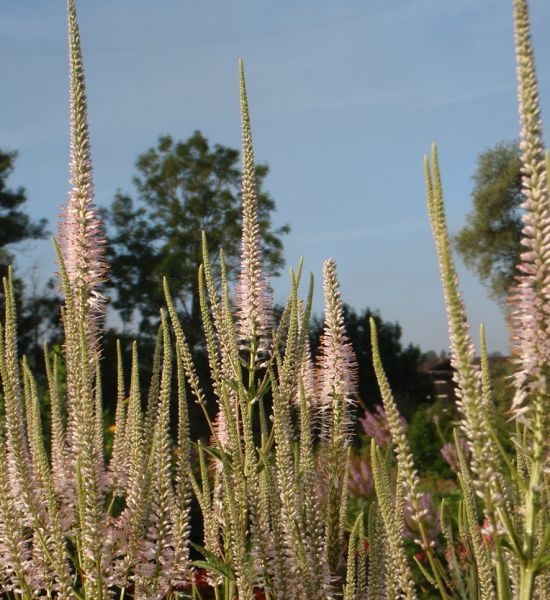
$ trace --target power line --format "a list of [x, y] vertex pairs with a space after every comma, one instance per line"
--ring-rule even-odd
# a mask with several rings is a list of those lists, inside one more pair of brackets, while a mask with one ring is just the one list
[[[377, 10], [364, 10], [354, 14], [313, 24], [258, 33], [215, 39], [184, 42], [173, 42], [158, 44], [147, 44], [106, 47], [88, 47], [85, 53], [119, 53], [162, 50], [184, 48], [195, 48], [230, 44], [271, 38], [319, 30], [329, 28], [373, 16], [397, 8], [415, 0], [401, 0], [389, 6], [384, 6]], [[24, 49], [13, 51], [13, 49], [4, 49], [0, 50], [3, 55], [37, 55], [65, 53], [67, 48], [57, 48], [53, 50], [32, 50]]]

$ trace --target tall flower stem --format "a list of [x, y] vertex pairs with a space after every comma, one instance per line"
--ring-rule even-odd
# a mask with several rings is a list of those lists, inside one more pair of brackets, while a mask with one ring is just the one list
[[514, 17], [519, 109], [521, 128], [522, 189], [524, 198], [522, 206], [525, 211], [522, 244], [524, 248], [521, 258], [517, 296], [514, 300], [515, 348], [518, 365], [515, 375], [516, 395], [513, 408], [517, 419], [522, 422], [524, 431], [529, 433], [533, 444], [524, 448], [529, 463], [528, 484], [523, 496], [522, 556], [520, 562], [521, 600], [533, 597], [536, 570], [537, 523], [543, 500], [544, 467], [548, 461], [548, 429], [550, 358], [548, 342], [550, 313], [550, 262], [548, 258], [550, 243], [547, 167], [545, 158], [537, 79], [530, 33], [529, 11], [526, 0], [514, 0]]

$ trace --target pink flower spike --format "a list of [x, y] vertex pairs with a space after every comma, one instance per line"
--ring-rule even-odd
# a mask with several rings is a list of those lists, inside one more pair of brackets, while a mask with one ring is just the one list
[[520, 142], [522, 168], [523, 218], [522, 245], [524, 249], [518, 269], [520, 273], [517, 279], [517, 285], [510, 291], [510, 300], [513, 353], [517, 368], [515, 375], [515, 396], [510, 410], [519, 422], [529, 422], [534, 404], [530, 399], [547, 396], [546, 368], [550, 361], [550, 345], [548, 341], [548, 331], [550, 320], [550, 233], [548, 225], [550, 218], [548, 187], [537, 80], [529, 26], [528, 6], [525, 0], [516, 0], [514, 4], [515, 14], [515, 37], [520, 121], [521, 125]]
[[258, 203], [256, 186], [254, 157], [243, 62], [240, 61], [241, 114], [243, 143], [242, 158], [242, 236], [241, 269], [240, 277], [236, 292], [237, 311], [239, 320], [238, 327], [239, 336], [243, 340], [251, 340], [255, 338], [260, 340], [259, 349], [265, 349], [266, 341], [272, 322], [272, 313], [269, 287], [262, 270], [260, 240], [258, 218]]
[[319, 369], [319, 395], [321, 403], [330, 407], [335, 396], [342, 396], [349, 400], [357, 392], [357, 364], [355, 354], [345, 333], [343, 317], [343, 311], [334, 259], [330, 258], [325, 261], [323, 273], [325, 298], [325, 320], [324, 331], [320, 343], [320, 353], [317, 360]]
[[87, 105], [84, 75], [80, 45], [80, 38], [74, 1], [68, 0], [69, 15], [68, 20], [69, 37], [71, 126], [70, 139], [71, 148], [70, 177], [71, 188], [66, 205], [62, 208], [58, 228], [61, 250], [69, 280], [78, 297], [85, 298], [85, 314], [81, 315], [85, 320], [92, 358], [97, 352], [97, 342], [105, 309], [106, 298], [101, 293], [101, 286], [105, 280], [108, 267], [105, 255], [105, 240], [102, 222], [94, 202], [91, 157], [87, 118]]

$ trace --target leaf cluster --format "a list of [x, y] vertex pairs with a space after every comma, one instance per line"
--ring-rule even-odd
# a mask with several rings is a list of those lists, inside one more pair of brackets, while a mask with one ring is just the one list
[[472, 194], [473, 208], [466, 218], [466, 223], [455, 238], [455, 247], [468, 268], [472, 269], [483, 283], [488, 287], [492, 298], [504, 305], [518, 273], [517, 267], [519, 263], [520, 239], [522, 227], [520, 206], [522, 201], [522, 182], [520, 153], [517, 141], [503, 141], [488, 149], [478, 156], [477, 169], [473, 177], [474, 187]]

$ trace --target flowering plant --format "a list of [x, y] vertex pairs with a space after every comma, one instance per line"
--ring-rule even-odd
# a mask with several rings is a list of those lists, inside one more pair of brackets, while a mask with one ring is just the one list
[[[496, 432], [486, 349], [481, 333], [482, 368], [477, 367], [449, 244], [437, 154], [425, 162], [428, 205], [442, 275], [461, 418], [455, 445], [461, 497], [456, 510], [442, 502], [437, 520], [447, 547], [441, 550], [399, 414], [381, 362], [374, 321], [371, 325], [373, 360], [387, 422], [384, 451], [371, 441], [370, 461], [376, 501], [354, 522], [345, 551], [351, 429], [357, 368], [345, 331], [335, 260], [324, 263], [325, 326], [318, 357], [312, 358], [307, 337], [313, 290], [311, 279], [305, 301], [299, 298], [302, 266], [291, 272], [291, 294], [279, 322], [275, 322], [269, 299], [269, 285], [262, 268], [251, 130], [243, 64], [240, 69], [243, 146], [242, 198], [243, 216], [241, 277], [233, 300], [220, 253], [221, 285], [215, 283], [204, 233], [202, 262], [198, 274], [205, 345], [218, 412], [213, 421], [206, 409], [204, 392], [167, 285], [148, 392], [142, 394], [137, 343], [133, 348], [128, 389], [120, 350], [118, 354], [118, 397], [112, 455], [106, 463], [104, 453], [101, 366], [101, 334], [105, 300], [100, 290], [107, 273], [102, 227], [94, 203], [83, 66], [74, 0], [68, 0], [71, 86], [71, 191], [60, 222], [59, 245], [55, 242], [64, 301], [61, 312], [65, 335], [63, 364], [45, 348], [45, 366], [51, 410], [51, 428], [44, 434], [38, 387], [26, 360], [18, 357], [14, 293], [11, 274], [4, 280], [5, 318], [0, 330], [0, 371], [4, 416], [0, 430], [0, 584], [6, 597], [102, 600], [106, 598], [198, 598], [206, 586], [217, 599], [330, 599], [419, 598], [415, 575], [421, 574], [442, 599], [550, 599], [549, 439], [548, 434], [550, 347], [550, 209], [547, 182], [550, 159], [545, 161], [526, 0], [514, 0], [525, 199], [521, 275], [513, 294], [516, 370], [511, 429], [515, 452], [509, 455]], [[194, 401], [202, 408], [212, 436], [209, 444], [191, 442], [187, 404]], [[203, 545], [190, 543], [191, 503], [194, 497], [202, 513]], [[411, 531], [418, 548], [413, 563], [405, 550], [406, 530]], [[171, 402], [177, 404], [177, 436], [170, 438]], [[191, 546], [203, 557], [194, 561]]]

